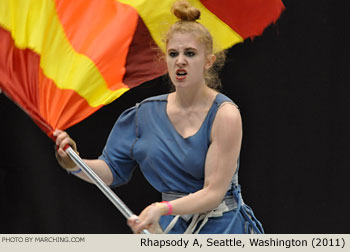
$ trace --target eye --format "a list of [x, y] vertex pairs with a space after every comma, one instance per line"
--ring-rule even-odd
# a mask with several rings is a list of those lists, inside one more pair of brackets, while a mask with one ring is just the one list
[[185, 55], [189, 57], [192, 57], [196, 55], [197, 54], [193, 51], [186, 51]]
[[167, 54], [171, 57], [175, 57], [178, 56], [178, 53], [174, 51], [171, 51]]

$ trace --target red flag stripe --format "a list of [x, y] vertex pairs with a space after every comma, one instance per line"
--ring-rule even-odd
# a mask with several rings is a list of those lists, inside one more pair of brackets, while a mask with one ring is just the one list
[[222, 20], [228, 25], [235, 31], [242, 36], [243, 39], [260, 35], [267, 26], [276, 21], [279, 17], [281, 12], [285, 8], [281, 0], [249, 0], [245, 1], [239, 0], [222, 0], [218, 1], [214, 0], [200, 0], [205, 7], [215, 14], [218, 18]]
[[[73, 90], [67, 90], [59, 89], [52, 80], [46, 77], [43, 73], [39, 65], [40, 59], [40, 55], [29, 49], [20, 49], [16, 47], [12, 38], [10, 32], [0, 27], [0, 42], [3, 50], [0, 50], [0, 86], [2, 90], [7, 96], [18, 104], [33, 120], [45, 133], [52, 137], [52, 131], [54, 128], [65, 129], [79, 122], [99, 109], [103, 105], [96, 107], [91, 107], [84, 98], [80, 96]], [[81, 116], [83, 113], [84, 117]]]
[[[45, 119], [41, 114], [38, 108], [40, 103], [39, 99], [37, 81], [38, 83], [38, 76], [40, 56], [28, 49], [19, 49], [15, 46], [12, 38], [10, 32], [0, 27], [0, 42], [2, 49], [0, 52], [0, 86], [2, 90], [8, 97], [16, 102], [36, 123], [44, 132], [48, 133], [52, 128], [47, 124]], [[26, 65], [22, 64], [24, 62], [29, 62]]]
[[146, 81], [151, 80], [160, 76], [167, 72], [167, 67], [165, 61], [161, 57], [161, 51], [151, 36], [149, 31], [143, 21], [141, 17], [139, 17], [137, 26], [128, 54], [125, 67], [126, 67], [126, 72], [123, 80], [126, 85], [130, 88], [134, 87]]

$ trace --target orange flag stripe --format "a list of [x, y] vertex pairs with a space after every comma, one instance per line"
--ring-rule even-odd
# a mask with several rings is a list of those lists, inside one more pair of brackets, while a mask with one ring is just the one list
[[73, 90], [66, 89], [62, 89], [58, 88], [52, 80], [46, 77], [42, 70], [43, 69], [39, 69], [38, 77], [39, 89], [41, 90], [39, 100], [40, 104], [45, 104], [45, 106], [40, 106], [40, 115], [44, 118], [46, 122], [49, 126], [49, 130], [45, 130], [48, 135], [52, 138], [52, 130], [56, 129], [60, 129], [64, 130], [74, 125], [90, 115], [95, 112], [102, 107], [102, 105], [95, 107], [90, 107], [86, 100]]
[[132, 40], [137, 23], [138, 15], [136, 11], [130, 6], [111, 0], [106, 0], [101, 3], [101, 0], [76, 0], [72, 1], [62, 0], [55, 0], [57, 14], [68, 40], [77, 53], [84, 54], [92, 60], [106, 82], [109, 89], [114, 90], [125, 87], [127, 87], [122, 83], [125, 72], [125, 64], [129, 46]]

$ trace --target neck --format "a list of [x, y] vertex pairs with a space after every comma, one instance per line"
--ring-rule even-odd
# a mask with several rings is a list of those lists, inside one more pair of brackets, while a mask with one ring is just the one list
[[188, 108], [207, 104], [208, 100], [211, 100], [214, 93], [214, 91], [205, 85], [201, 85], [198, 89], [198, 87], [190, 88], [177, 88], [174, 97], [174, 102], [177, 106], [185, 109]]

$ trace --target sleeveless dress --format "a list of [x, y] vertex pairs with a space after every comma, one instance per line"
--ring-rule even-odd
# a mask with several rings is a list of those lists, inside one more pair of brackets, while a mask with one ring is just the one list
[[[210, 145], [210, 135], [213, 122], [218, 109], [222, 103], [227, 102], [234, 103], [227, 97], [219, 92], [210, 108], [199, 130], [192, 136], [185, 138], [178, 133], [171, 122], [166, 111], [168, 94], [149, 98], [122, 113], [116, 122], [109, 136], [102, 154], [99, 158], [105, 161], [110, 168], [114, 177], [111, 187], [119, 186], [125, 184], [129, 181], [134, 170], [138, 164], [144, 176], [155, 189], [162, 193], [163, 200], [172, 200], [197, 191], [203, 188], [204, 182], [204, 169], [207, 151]], [[168, 233], [205, 233], [209, 234], [234, 233], [264, 233], [260, 222], [256, 219], [250, 207], [243, 202], [238, 181], [238, 172], [239, 160], [237, 168], [222, 204], [212, 211], [199, 214], [180, 216], [162, 216], [160, 220], [161, 227]]]

